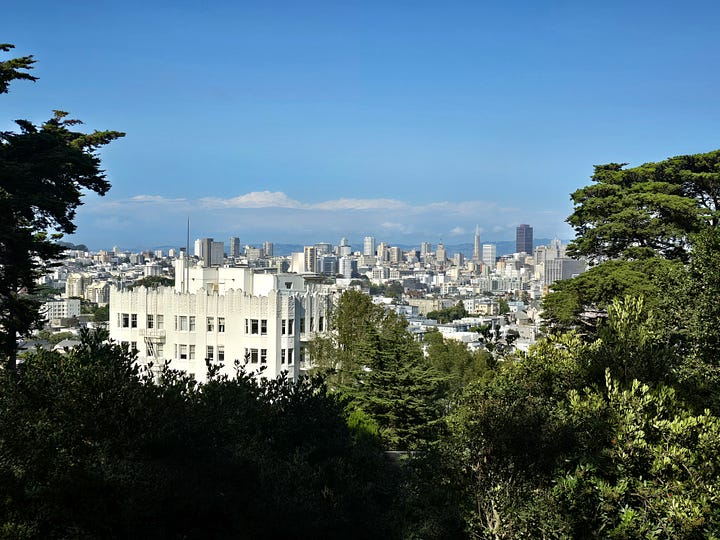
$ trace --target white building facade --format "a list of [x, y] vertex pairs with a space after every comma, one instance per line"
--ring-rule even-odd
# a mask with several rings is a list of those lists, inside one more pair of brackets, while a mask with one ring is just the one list
[[171, 368], [187, 372], [201, 382], [206, 380], [206, 360], [222, 365], [221, 372], [234, 376], [236, 363], [247, 371], [264, 378], [273, 378], [286, 371], [289, 378], [297, 378], [305, 360], [305, 346], [315, 333], [327, 331], [333, 293], [319, 285], [306, 282], [302, 276], [290, 274], [255, 274], [251, 268], [186, 267], [183, 259], [176, 263], [176, 286], [153, 289], [111, 290], [110, 301], [110, 337], [138, 351], [138, 363], [160, 365], [169, 360]]

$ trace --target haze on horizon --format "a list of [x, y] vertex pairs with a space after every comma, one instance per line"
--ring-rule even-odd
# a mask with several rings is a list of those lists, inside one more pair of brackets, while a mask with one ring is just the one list
[[14, 129], [9, 119], [26, 118], [39, 123], [59, 108], [84, 121], [87, 129], [117, 129], [128, 134], [101, 153], [112, 187], [106, 198], [88, 196], [77, 217], [78, 232], [66, 240], [91, 246], [184, 245], [186, 217], [190, 216], [193, 237], [240, 237], [242, 242], [312, 243], [373, 235], [388, 242], [411, 244], [422, 242], [471, 243], [475, 225], [480, 224], [483, 241], [512, 239], [518, 223], [531, 223], [538, 238], [573, 236], [564, 220], [571, 211], [570, 193], [588, 183], [594, 163], [627, 162], [632, 165], [718, 148], [720, 74], [712, 68], [717, 58], [720, 5], [710, 1], [573, 3], [516, 1], [490, 5], [478, 2], [409, 3], [401, 2], [141, 2], [107, 3], [10, 0], [4, 4], [2, 41], [15, 44], [14, 55], [35, 54], [37, 83], [18, 82], [4, 98], [0, 129]]

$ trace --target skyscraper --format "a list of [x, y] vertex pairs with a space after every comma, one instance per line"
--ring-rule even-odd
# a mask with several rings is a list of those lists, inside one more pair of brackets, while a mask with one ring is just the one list
[[496, 259], [496, 244], [483, 244], [482, 249], [482, 261], [484, 265], [494, 270]]
[[376, 252], [376, 241], [375, 237], [368, 236], [364, 238], [364, 249], [363, 254], [367, 256], [375, 256]]
[[352, 252], [352, 248], [348, 242], [347, 238], [343, 237], [340, 242], [340, 244], [338, 248], [338, 255], [342, 257], [350, 256]]
[[474, 242], [473, 261], [478, 262], [482, 260], [479, 227], [476, 225], [475, 233], [474, 238]]
[[239, 237], [230, 237], [230, 250], [229, 254], [231, 258], [235, 258], [240, 256], [240, 241]]
[[533, 254], [533, 228], [527, 224], [520, 224], [516, 230], [516, 253], [524, 252], [528, 254]]
[[304, 263], [303, 268], [304, 272], [309, 272], [313, 273], [317, 272], [317, 250], [315, 246], [304, 246]]

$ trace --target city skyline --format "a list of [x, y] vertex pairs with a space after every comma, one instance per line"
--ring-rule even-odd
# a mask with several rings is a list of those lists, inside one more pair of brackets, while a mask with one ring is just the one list
[[572, 230], [564, 221], [573, 209], [568, 195], [588, 183], [594, 164], [618, 162], [634, 166], [676, 155], [708, 151], [720, 146], [718, 135], [720, 74], [709, 69], [719, 50], [716, 27], [720, 5], [709, 1], [566, 4], [522, 1], [493, 5], [464, 1], [410, 5], [398, 2], [230, 3], [127, 2], [116, 4], [8, 1], [3, 9], [3, 41], [17, 45], [12, 55], [34, 54], [36, 83], [18, 81], [3, 98], [2, 130], [14, 129], [13, 118], [42, 122], [57, 108], [86, 122], [85, 129], [117, 129], [128, 134], [102, 151], [103, 166], [113, 187], [105, 198], [89, 195], [77, 215], [77, 233], [66, 240], [96, 248], [109, 243], [167, 245], [182, 243], [188, 215], [198, 236], [293, 243], [370, 235], [395, 243], [471, 241], [476, 223], [484, 240], [512, 240], [519, 223], [532, 223], [536, 237], [572, 238]]

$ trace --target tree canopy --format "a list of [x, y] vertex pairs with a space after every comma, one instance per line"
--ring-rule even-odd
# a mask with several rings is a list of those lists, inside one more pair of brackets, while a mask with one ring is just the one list
[[720, 221], [720, 149], [709, 153], [673, 157], [661, 162], [625, 169], [625, 164], [596, 165], [592, 179], [593, 183], [574, 192], [571, 196], [575, 209], [567, 221], [575, 229], [576, 235], [567, 252], [572, 255], [588, 257], [592, 262], [620, 258], [636, 259], [657, 254], [672, 259], [687, 259], [688, 236], [706, 227], [716, 227]]
[[380, 434], [392, 450], [407, 450], [434, 439], [442, 413], [441, 397], [445, 388], [445, 379], [429, 362], [422, 353], [420, 345], [407, 330], [407, 323], [395, 313], [373, 303], [369, 295], [350, 289], [340, 297], [331, 318], [331, 333], [328, 337], [317, 336], [310, 347], [310, 356], [318, 372], [326, 376], [331, 387], [349, 398], [351, 406], [361, 411], [378, 426]]
[[[20, 131], [0, 133], [0, 228], [3, 232], [0, 242], [0, 325], [5, 329], [0, 338], [0, 354], [7, 359], [9, 367], [14, 369], [17, 336], [27, 333], [37, 318], [38, 303], [32, 296], [36, 286], [36, 278], [44, 272], [51, 260], [59, 258], [64, 248], [56, 242], [64, 234], [75, 232], [75, 211], [82, 203], [83, 190], [89, 190], [103, 196], [111, 187], [100, 167], [99, 148], [125, 134], [115, 131], [96, 131], [90, 134], [74, 130], [80, 121], [68, 118], [67, 112], [55, 111], [51, 118], [38, 126], [27, 120], [15, 120]], [[0, 93], [6, 93], [12, 80], [37, 80], [26, 71], [33, 68], [34, 58], [28, 56], [0, 62]], [[0, 51], [8, 52], [12, 45], [0, 45]]]

